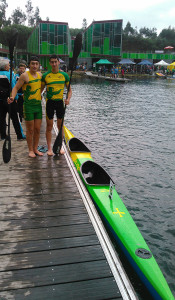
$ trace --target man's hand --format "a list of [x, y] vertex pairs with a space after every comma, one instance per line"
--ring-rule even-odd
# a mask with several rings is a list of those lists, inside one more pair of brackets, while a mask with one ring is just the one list
[[14, 100], [14, 98], [12, 97], [9, 98], [9, 96], [7, 100], [8, 104], [11, 104]]
[[69, 105], [70, 101], [70, 98], [66, 98], [68, 99], [65, 99], [65, 105]]

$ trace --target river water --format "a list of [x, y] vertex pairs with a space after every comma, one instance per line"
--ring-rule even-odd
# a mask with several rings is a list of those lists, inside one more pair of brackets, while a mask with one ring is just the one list
[[[151, 78], [135, 79], [125, 83], [121, 83], [93, 80], [86, 78], [79, 79], [72, 82], [73, 95], [70, 104], [66, 110], [65, 121], [66, 126], [91, 149], [92, 155], [95, 161], [105, 168], [115, 182], [117, 191], [128, 209], [155, 257], [174, 295], [175, 295], [175, 219], [174, 215], [175, 209], [175, 80], [171, 79], [165, 80]], [[132, 282], [135, 287], [140, 299], [148, 300], [143, 287], [128, 265], [127, 262], [123, 261]], [[122, 254], [119, 254], [123, 260]]]

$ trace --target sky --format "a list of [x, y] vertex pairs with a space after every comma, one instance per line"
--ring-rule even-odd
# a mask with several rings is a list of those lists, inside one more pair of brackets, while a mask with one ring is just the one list
[[[88, 26], [94, 21], [110, 20], [123, 19], [123, 29], [129, 20], [132, 27], [138, 30], [144, 27], [157, 29], [157, 33], [160, 33], [162, 29], [167, 28], [171, 25], [171, 28], [175, 27], [175, 0], [147, 0], [143, 1], [139, 0], [110, 0], [106, 1], [92, 0], [75, 0], [59, 1], [53, 0], [49, 1], [39, 0], [32, 0], [32, 5], [35, 9], [38, 5], [40, 12], [40, 16], [43, 21], [48, 17], [50, 21], [65, 22], [69, 23], [69, 28], [82, 28], [83, 19], [85, 18]], [[25, 13], [25, 5], [28, 0], [6, 0], [8, 7], [6, 11], [6, 18], [10, 17], [11, 13], [18, 7]]]

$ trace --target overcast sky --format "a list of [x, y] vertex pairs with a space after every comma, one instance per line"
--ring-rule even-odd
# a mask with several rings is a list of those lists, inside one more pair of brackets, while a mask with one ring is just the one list
[[[50, 21], [67, 22], [70, 28], [81, 28], [84, 17], [87, 21], [88, 27], [94, 19], [96, 21], [106, 20], [123, 19], [123, 28], [125, 27], [127, 22], [130, 21], [131, 25], [139, 30], [141, 27], [156, 28], [158, 33], [164, 28], [175, 27], [175, 0], [147, 0], [143, 1], [139, 0], [114, 0], [102, 1], [96, 0], [75, 0], [59, 1], [53, 0], [49, 1], [39, 0], [32, 0], [32, 4], [35, 10], [38, 5], [40, 12], [40, 16], [44, 21], [48, 17]], [[7, 19], [18, 6], [24, 13], [27, 0], [6, 0], [8, 5], [6, 12]]]

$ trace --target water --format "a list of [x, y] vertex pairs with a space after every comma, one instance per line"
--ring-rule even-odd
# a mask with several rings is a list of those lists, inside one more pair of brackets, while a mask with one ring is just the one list
[[[156, 259], [172, 291], [175, 296], [175, 219], [174, 215], [175, 205], [175, 95], [175, 80], [145, 79], [135, 79], [124, 84], [120, 83], [92, 81], [84, 78], [84, 79], [73, 81], [72, 85], [73, 95], [70, 106], [66, 109], [65, 123], [75, 136], [79, 138], [91, 149], [94, 160], [103, 166], [111, 176], [116, 184], [117, 191], [128, 209], [148, 244]], [[142, 287], [129, 267], [127, 271], [137, 290], [140, 299], [148, 299], [144, 292]]]

